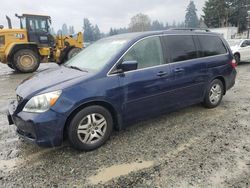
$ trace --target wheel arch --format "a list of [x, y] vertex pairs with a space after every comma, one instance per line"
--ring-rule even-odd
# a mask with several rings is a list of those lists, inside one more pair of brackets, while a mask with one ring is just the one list
[[103, 107], [109, 111], [110, 112], [113, 119], [114, 127], [115, 130], [120, 130], [121, 128], [121, 121], [118, 115], [118, 113], [114, 107], [109, 103], [105, 101], [92, 101], [90, 102], [89, 102], [82, 104], [72, 111], [68, 117], [67, 117], [65, 125], [64, 124], [63, 137], [65, 138], [67, 134], [66, 135], [67, 128], [69, 125], [74, 116], [80, 111], [85, 108], [91, 106], [95, 105]]
[[9, 51], [7, 55], [7, 60], [8, 62], [12, 62], [14, 55], [16, 52], [22, 49], [28, 49], [32, 50], [36, 53], [37, 53], [39, 57], [40, 57], [37, 44], [33, 43], [23, 43], [21, 44], [13, 44], [9, 49]]
[[234, 56], [237, 55], [238, 55], [240, 59], [241, 57], [241, 56], [240, 52], [236, 52], [235, 51]]
[[224, 77], [222, 76], [218, 76], [214, 78], [214, 80], [213, 78], [211, 82], [216, 79], [220, 80], [222, 82], [223, 86], [224, 93], [223, 93], [225, 96], [226, 92], [226, 82]]

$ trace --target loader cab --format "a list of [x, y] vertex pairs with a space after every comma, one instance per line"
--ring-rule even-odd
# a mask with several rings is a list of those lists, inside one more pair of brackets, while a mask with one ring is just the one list
[[50, 34], [50, 30], [51, 18], [48, 16], [36, 15], [24, 14], [21, 16], [16, 15], [20, 20], [20, 25], [21, 29], [26, 29], [28, 34], [28, 38], [29, 42], [34, 42], [40, 47], [53, 47], [55, 42], [54, 39], [54, 37]]

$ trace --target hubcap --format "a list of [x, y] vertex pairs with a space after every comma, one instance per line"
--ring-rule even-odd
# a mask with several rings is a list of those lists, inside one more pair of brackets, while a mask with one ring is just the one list
[[22, 66], [26, 68], [31, 67], [34, 63], [34, 58], [33, 60], [32, 56], [28, 55], [24, 55], [20, 58], [20, 62]]
[[94, 113], [84, 117], [80, 122], [78, 126], [78, 130], [77, 131], [78, 137], [82, 143], [88, 144], [92, 144], [98, 142], [104, 135], [106, 131], [107, 127], [107, 122], [105, 118], [100, 114]]
[[209, 98], [211, 103], [214, 104], [216, 104], [220, 101], [222, 93], [222, 89], [220, 85], [218, 84], [214, 84], [211, 89], [210, 92]]

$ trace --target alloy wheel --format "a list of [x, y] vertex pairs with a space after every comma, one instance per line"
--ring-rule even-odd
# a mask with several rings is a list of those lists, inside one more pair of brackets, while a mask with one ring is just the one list
[[107, 122], [103, 115], [97, 113], [93, 113], [84, 117], [80, 122], [78, 126], [77, 133], [79, 139], [82, 143], [87, 144], [93, 144], [101, 140], [106, 132], [107, 126]]
[[212, 104], [216, 104], [220, 101], [222, 94], [222, 89], [220, 85], [216, 83], [217, 84], [214, 84], [211, 88], [209, 96], [209, 99]]

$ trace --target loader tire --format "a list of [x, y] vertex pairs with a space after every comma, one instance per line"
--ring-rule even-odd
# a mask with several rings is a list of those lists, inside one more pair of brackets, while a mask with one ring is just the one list
[[23, 73], [31, 73], [37, 70], [40, 64], [38, 54], [33, 51], [34, 50], [28, 49], [24, 49], [17, 51], [14, 55], [12, 67], [18, 72]]
[[67, 60], [71, 59], [73, 57], [78, 54], [81, 50], [81, 48], [73, 48], [68, 52], [67, 56]]
[[13, 66], [14, 65], [8, 64], [7, 65], [8, 67], [14, 70], [15, 70]]

